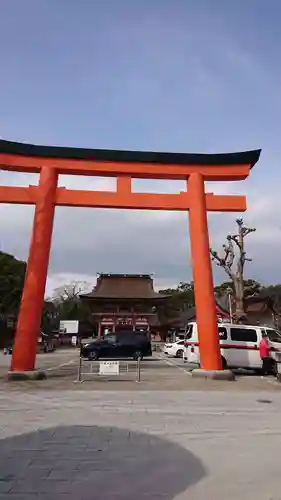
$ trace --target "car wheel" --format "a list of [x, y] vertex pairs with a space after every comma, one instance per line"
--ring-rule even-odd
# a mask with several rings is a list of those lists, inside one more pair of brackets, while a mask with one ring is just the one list
[[98, 356], [97, 352], [93, 351], [89, 353], [88, 358], [89, 360], [93, 361], [98, 360]]
[[262, 368], [257, 368], [259, 369], [254, 369], [254, 371], [255, 375], [262, 376], [263, 372]]
[[136, 350], [133, 356], [133, 359], [136, 360], [141, 360], [143, 359], [143, 355], [141, 351], [138, 350], [137, 352]]
[[178, 351], [177, 349], [176, 356], [178, 358], [184, 357], [183, 356], [183, 352], [185, 352], [181, 349], [179, 349]]

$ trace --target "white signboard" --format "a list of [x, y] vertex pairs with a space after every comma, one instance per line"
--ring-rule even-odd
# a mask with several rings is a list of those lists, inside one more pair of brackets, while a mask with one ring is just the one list
[[119, 361], [100, 361], [99, 368], [99, 374], [102, 375], [119, 375]]
[[73, 320], [66, 320], [64, 321], [60, 321], [60, 334], [78, 334], [79, 328], [79, 321]]

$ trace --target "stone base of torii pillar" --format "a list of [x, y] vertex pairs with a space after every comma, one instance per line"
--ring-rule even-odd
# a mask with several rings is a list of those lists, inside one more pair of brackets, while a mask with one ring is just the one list
[[45, 372], [41, 370], [33, 370], [31, 371], [9, 371], [8, 374], [8, 380], [13, 381], [36, 380], [43, 380], [47, 378], [46, 372]]
[[235, 376], [233, 372], [229, 370], [212, 370], [198, 369], [194, 369], [192, 372], [192, 377], [204, 379], [215, 380], [222, 380], [233, 381], [235, 380]]

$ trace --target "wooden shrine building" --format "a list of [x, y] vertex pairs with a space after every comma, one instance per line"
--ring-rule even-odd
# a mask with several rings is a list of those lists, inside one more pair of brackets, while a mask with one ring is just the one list
[[154, 291], [153, 280], [152, 275], [122, 274], [98, 274], [96, 285], [91, 293], [80, 295], [81, 300], [87, 301], [91, 310], [94, 322], [97, 326], [97, 333], [99, 337], [108, 332], [115, 331], [119, 329], [144, 330], [156, 333], [160, 326], [158, 311], [158, 307], [164, 304], [169, 297]]

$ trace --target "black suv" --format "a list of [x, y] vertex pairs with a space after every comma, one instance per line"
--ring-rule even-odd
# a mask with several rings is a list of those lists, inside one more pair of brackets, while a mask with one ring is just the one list
[[131, 357], [134, 359], [141, 359], [145, 356], [152, 356], [151, 342], [147, 335], [143, 332], [138, 332], [122, 330], [111, 334], [107, 334], [104, 338], [87, 342], [81, 345], [81, 356], [90, 360], [96, 360], [102, 358], [126, 358]]

